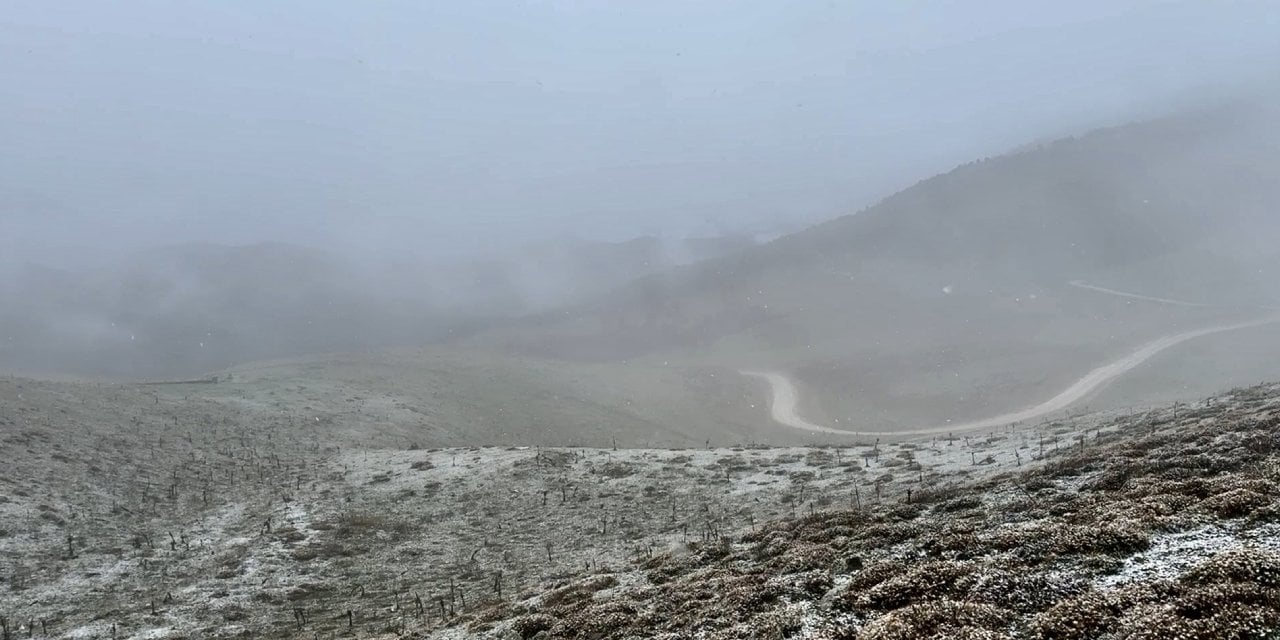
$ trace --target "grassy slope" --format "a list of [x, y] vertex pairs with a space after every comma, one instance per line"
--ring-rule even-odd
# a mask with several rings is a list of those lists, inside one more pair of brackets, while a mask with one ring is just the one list
[[941, 489], [918, 488], [913, 496], [856, 510], [830, 511], [778, 521], [735, 535], [712, 536], [685, 550], [639, 559], [628, 571], [588, 573], [556, 590], [518, 602], [499, 603], [457, 621], [489, 637], [604, 638], [856, 638], [860, 639], [1027, 638], [1056, 639], [1173, 637], [1202, 639], [1265, 638], [1280, 632], [1280, 440], [1276, 437], [1280, 388], [1244, 390], [1196, 408], [1167, 409], [1122, 420], [1124, 430], [1098, 434], [1050, 455], [1046, 466]]
[[803, 442], [807, 434], [779, 432], [763, 409], [764, 394], [732, 371], [714, 367], [665, 365], [661, 363], [613, 364], [574, 364], [530, 358], [515, 358], [478, 351], [443, 349], [414, 350], [312, 358], [230, 370], [232, 382], [200, 390], [217, 397], [266, 409], [318, 416], [343, 424], [346, 432], [372, 446], [544, 445], [551, 446], [678, 446], [738, 442]]
[[[343, 630], [350, 609], [361, 636], [396, 627], [431, 628], [440, 621], [408, 607], [416, 595], [434, 604], [455, 581], [461, 611], [491, 599], [493, 573], [503, 571], [507, 593], [537, 589], [584, 566], [620, 566], [641, 549], [662, 550], [695, 538], [708, 526], [729, 531], [809, 508], [896, 492], [922, 479], [932, 485], [1013, 465], [1015, 448], [1029, 462], [1036, 441], [999, 434], [962, 444], [865, 444], [839, 449], [702, 448], [680, 449], [412, 448], [400, 423], [374, 417], [361, 424], [353, 415], [375, 412], [373, 401], [348, 415], [319, 410], [334, 388], [321, 383], [297, 392], [291, 411], [263, 405], [228, 384], [152, 387], [52, 383], [19, 379], [0, 381], [0, 541], [0, 615], [13, 626], [43, 623], [52, 637], [110, 637], [113, 625], [122, 637], [298, 637], [295, 608], [306, 613], [303, 637]], [[999, 458], [993, 465], [968, 466], [974, 456]], [[331, 399], [345, 403], [352, 389]]]
[[[54, 637], [180, 637], [312, 638], [349, 633], [372, 638], [432, 633], [512, 638], [511, 624], [548, 627], [554, 637], [632, 637], [701, 632], [710, 637], [964, 637], [964, 625], [985, 627], [984, 637], [1070, 637], [1071, 623], [1135, 630], [1148, 625], [1228, 625], [1233, 616], [1265, 620], [1275, 601], [1275, 557], [1246, 549], [1275, 543], [1277, 515], [1276, 418], [1280, 387], [1245, 390], [1199, 405], [1118, 418], [1102, 416], [959, 438], [836, 447], [680, 449], [408, 448], [398, 425], [375, 419], [355, 430], [345, 416], [278, 411], [232, 393], [214, 399], [200, 395], [209, 385], [159, 389], [0, 379], [0, 511], [1, 614], [19, 636], [30, 620]], [[1223, 613], [1196, 621], [1162, 605], [1169, 599]], [[1197, 637], [1236, 637], [1211, 626]]]

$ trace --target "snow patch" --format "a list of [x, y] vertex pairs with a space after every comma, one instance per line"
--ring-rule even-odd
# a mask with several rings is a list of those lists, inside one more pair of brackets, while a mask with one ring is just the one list
[[1280, 550], [1280, 526], [1269, 525], [1242, 532], [1235, 532], [1219, 526], [1211, 525], [1189, 531], [1153, 536], [1149, 550], [1128, 558], [1121, 569], [1115, 574], [1104, 576], [1097, 581], [1095, 586], [1113, 588], [1146, 581], [1173, 579], [1220, 553], [1249, 547], [1257, 547]]

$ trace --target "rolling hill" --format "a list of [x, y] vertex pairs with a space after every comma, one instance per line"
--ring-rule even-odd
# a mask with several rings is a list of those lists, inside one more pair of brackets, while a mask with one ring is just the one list
[[[351, 418], [388, 409], [372, 398], [353, 398], [348, 415], [317, 414], [311, 398], [283, 408], [254, 403], [224, 384], [163, 387], [75, 384], [0, 378], [1, 559], [0, 630], [15, 638], [685, 638], [1139, 638], [1139, 631], [1174, 629], [1189, 638], [1259, 638], [1279, 624], [1280, 544], [1279, 387], [1237, 389], [1200, 402], [1129, 415], [1088, 417], [1039, 427], [901, 442], [791, 448], [698, 446], [690, 448], [434, 447], [430, 428], [407, 434], [403, 421]], [[339, 395], [317, 384], [312, 396]]]
[[[870, 208], [740, 252], [648, 277], [591, 301], [472, 337], [470, 343], [528, 356], [593, 363], [676, 363], [784, 371], [796, 378], [809, 399], [806, 410], [817, 421], [874, 430], [938, 425], [994, 415], [1047, 399], [1092, 369], [1158, 337], [1256, 318], [1280, 300], [1274, 239], [1280, 236], [1274, 208], [1280, 200], [1280, 118], [1273, 107], [1242, 103], [1087, 133], [1003, 156], [969, 163], [905, 189]], [[1169, 362], [1181, 391], [1207, 393], [1221, 385], [1276, 376], [1280, 369], [1246, 358], [1232, 379], [1196, 385], [1193, 362]], [[1240, 332], [1240, 340], [1276, 345], [1276, 332], [1266, 327]], [[1119, 405], [1149, 402], [1150, 397], [1138, 394], [1109, 401]]]
[[[1251, 324], [1270, 315], [1278, 296], [1275, 204], [1280, 151], [1276, 109], [1237, 105], [1107, 129], [966, 164], [917, 184], [863, 211], [760, 245], [732, 238], [688, 243], [684, 267], [656, 239], [533, 247], [502, 260], [375, 280], [319, 252], [286, 245], [179, 248], [154, 252], [97, 275], [34, 268], [8, 284], [0, 320], [5, 335], [0, 364], [101, 365], [100, 373], [186, 376], [226, 369], [239, 381], [227, 392], [258, 406], [308, 405], [363, 425], [379, 414], [362, 415], [325, 387], [386, 404], [406, 442], [424, 438], [441, 443], [567, 443], [645, 445], [702, 442], [809, 442], [817, 436], [772, 421], [768, 385], [737, 375], [740, 370], [777, 373], [794, 382], [799, 422], [854, 432], [939, 431], [1045, 405], [1090, 376], [1155, 344], [1171, 344], [1062, 406], [1069, 412], [1167, 403], [1280, 376], [1271, 354], [1280, 344], [1275, 324]], [[429, 348], [312, 356], [306, 354], [360, 351], [437, 340]], [[261, 369], [250, 360], [290, 357]], [[520, 312], [551, 306], [536, 316]]]

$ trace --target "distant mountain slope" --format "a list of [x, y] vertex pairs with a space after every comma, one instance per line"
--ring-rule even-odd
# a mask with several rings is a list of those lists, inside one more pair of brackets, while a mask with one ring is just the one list
[[[1280, 190], [1274, 179], [1280, 172], [1280, 121], [1275, 110], [1240, 106], [1092, 132], [1016, 154], [975, 162], [922, 182], [857, 215], [841, 218], [783, 239], [765, 250], [777, 259], [806, 257], [880, 259], [923, 267], [968, 269], [987, 277], [1034, 278], [1052, 286], [1071, 273], [1081, 277], [1108, 273], [1197, 248], [1210, 248], [1215, 241], [1239, 241], [1277, 230], [1274, 213]], [[1215, 257], [1231, 260], [1221, 251]]]
[[990, 279], [1058, 286], [1066, 276], [1086, 278], [1139, 267], [1145, 263], [1198, 250], [1234, 265], [1257, 257], [1259, 238], [1277, 238], [1276, 208], [1280, 200], [1280, 109], [1238, 106], [1091, 132], [1010, 155], [976, 161], [914, 185], [857, 214], [844, 216], [749, 250], [692, 268], [675, 281], [671, 294], [692, 293], [731, 280], [767, 277], [769, 270], [840, 268], [867, 272], [883, 264], [914, 271], [957, 270]]
[[[1200, 326], [1255, 313], [1250, 307], [1280, 300], [1274, 239], [1280, 239], [1275, 207], [1280, 199], [1280, 120], [1274, 108], [1242, 104], [1089, 133], [1005, 156], [973, 162], [921, 182], [867, 209], [738, 253], [650, 277], [590, 302], [474, 339], [512, 352], [577, 360], [618, 361], [646, 358], [792, 370], [818, 391], [829, 417], [897, 423], [986, 417], [1052, 396], [1069, 380], [1136, 344], [1189, 326]], [[1204, 300], [1204, 308], [1173, 308], [1071, 288], [1076, 279], [1141, 292], [1150, 296]]]

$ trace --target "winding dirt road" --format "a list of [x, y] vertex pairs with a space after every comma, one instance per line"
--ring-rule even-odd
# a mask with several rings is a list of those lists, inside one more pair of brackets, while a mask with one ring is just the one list
[[756, 371], [740, 370], [739, 373], [746, 376], [762, 378], [770, 384], [772, 391], [772, 397], [770, 405], [772, 419], [782, 425], [804, 430], [832, 433], [859, 433], [831, 428], [812, 423], [802, 418], [797, 412], [798, 394], [796, 387], [789, 377], [781, 373]]
[[[771, 414], [774, 421], [785, 426], [804, 430], [852, 435], [878, 436], [929, 435], [988, 429], [1038, 419], [1064, 410], [1085, 397], [1164, 351], [1189, 341], [1210, 335], [1263, 326], [1280, 322], [1280, 315], [1270, 315], [1261, 319], [1194, 330], [1162, 337], [1145, 344], [1124, 357], [1092, 370], [1060, 393], [1046, 401], [1034, 406], [989, 418], [920, 429], [896, 431], [860, 431], [837, 429], [816, 424], [806, 420], [798, 414], [798, 392], [794, 382], [783, 373], [741, 370], [741, 374], [766, 380], [772, 388]], [[1114, 295], [1143, 299], [1155, 302], [1192, 306], [1208, 306], [1187, 302], [1148, 297], [1091, 286], [1078, 281], [1071, 285]]]

